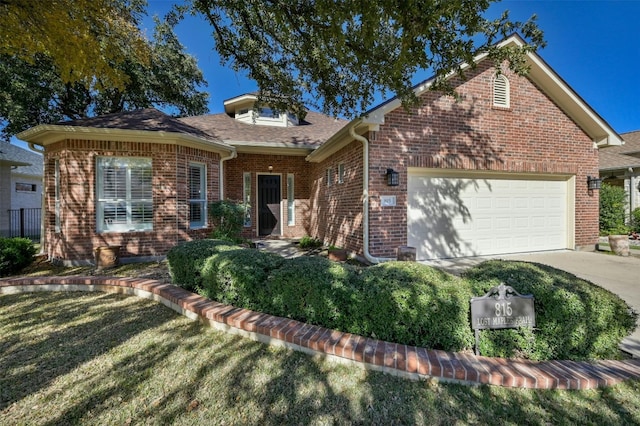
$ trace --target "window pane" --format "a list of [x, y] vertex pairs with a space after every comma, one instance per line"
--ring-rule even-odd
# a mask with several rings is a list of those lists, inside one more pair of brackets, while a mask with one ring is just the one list
[[204, 164], [189, 164], [189, 196], [190, 200], [189, 209], [190, 228], [206, 227], [206, 169]]
[[287, 174], [287, 202], [288, 226], [295, 226], [295, 208], [294, 185], [294, 174]]
[[251, 210], [251, 172], [244, 172], [243, 177], [243, 201], [245, 210], [244, 217], [244, 227], [252, 227]]
[[126, 199], [126, 168], [120, 167], [112, 167], [104, 169], [103, 173], [102, 198], [109, 199]]

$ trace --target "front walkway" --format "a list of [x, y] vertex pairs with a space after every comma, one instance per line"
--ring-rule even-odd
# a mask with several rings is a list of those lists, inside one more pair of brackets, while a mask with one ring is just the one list
[[617, 384], [624, 380], [640, 378], [640, 360], [584, 362], [564, 361], [537, 362], [475, 356], [471, 354], [446, 352], [381, 341], [341, 332], [214, 302], [170, 284], [137, 278], [83, 277], [55, 277], [21, 278], [0, 279], [0, 294], [41, 291], [98, 291], [130, 294], [158, 301], [189, 318], [202, 321], [217, 329], [247, 337], [265, 343], [282, 346], [341, 362], [358, 364], [366, 368], [413, 379], [433, 378], [442, 381], [472, 384], [488, 384], [509, 387], [520, 387], [540, 389], [587, 389]]

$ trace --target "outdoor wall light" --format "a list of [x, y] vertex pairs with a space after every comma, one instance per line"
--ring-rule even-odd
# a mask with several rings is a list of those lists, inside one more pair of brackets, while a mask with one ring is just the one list
[[597, 190], [601, 189], [602, 179], [596, 177], [588, 176], [587, 182], [588, 184], [588, 189], [591, 190]]
[[399, 172], [395, 171], [391, 168], [388, 168], [386, 172], [387, 184], [389, 186], [398, 186], [399, 184]]
[[269, 171], [272, 171], [273, 170], [273, 166], [271, 165], [269, 165], [268, 168]]

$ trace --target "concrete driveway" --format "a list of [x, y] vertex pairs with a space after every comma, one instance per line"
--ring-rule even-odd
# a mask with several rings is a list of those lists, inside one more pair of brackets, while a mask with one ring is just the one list
[[[640, 257], [622, 257], [600, 252], [558, 251], [550, 252], [532, 253], [491, 257], [506, 260], [517, 260], [543, 264], [572, 273], [577, 276], [600, 286], [616, 294], [629, 304], [635, 311], [640, 312]], [[467, 258], [467, 259], [425, 262], [457, 274], [470, 267], [488, 259], [489, 258]], [[640, 358], [640, 326], [620, 344], [621, 349], [631, 354], [635, 358]]]

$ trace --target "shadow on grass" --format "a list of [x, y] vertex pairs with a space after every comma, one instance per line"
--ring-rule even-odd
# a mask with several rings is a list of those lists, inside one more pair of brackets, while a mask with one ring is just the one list
[[522, 424], [640, 424], [640, 382], [634, 381], [603, 390], [575, 392], [561, 391], [536, 391], [482, 386], [472, 387], [440, 384], [430, 381], [414, 382], [358, 368], [322, 361], [303, 354], [261, 344], [239, 337], [217, 332], [180, 316], [162, 305], [133, 297], [99, 294], [38, 293], [0, 296], [0, 357], [2, 368], [0, 379], [0, 424], [217, 424], [270, 425], [293, 424]]

